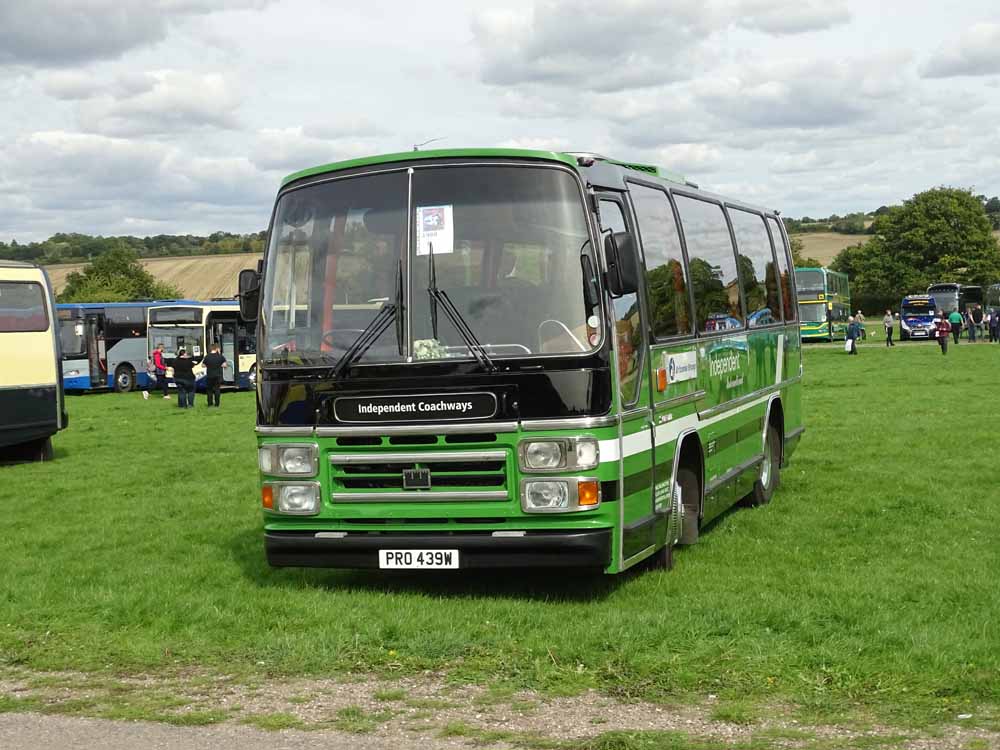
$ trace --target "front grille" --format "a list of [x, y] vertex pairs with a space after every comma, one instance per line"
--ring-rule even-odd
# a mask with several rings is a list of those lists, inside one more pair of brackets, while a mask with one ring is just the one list
[[[341, 453], [330, 456], [332, 488], [331, 499], [335, 502], [434, 502], [472, 500], [508, 500], [507, 454], [505, 450], [452, 451]], [[404, 470], [423, 469], [430, 471], [431, 488], [427, 490], [411, 490], [402, 488]]]

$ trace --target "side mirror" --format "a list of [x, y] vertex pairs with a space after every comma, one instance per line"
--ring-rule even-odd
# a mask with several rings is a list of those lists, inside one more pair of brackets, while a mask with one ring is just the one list
[[245, 321], [252, 322], [257, 320], [260, 296], [260, 285], [261, 277], [258, 271], [251, 269], [240, 270], [238, 281], [240, 315]]
[[618, 297], [638, 291], [639, 283], [639, 266], [634, 240], [631, 234], [624, 232], [608, 234], [605, 239], [605, 255], [608, 268], [606, 278], [608, 288], [613, 296]]

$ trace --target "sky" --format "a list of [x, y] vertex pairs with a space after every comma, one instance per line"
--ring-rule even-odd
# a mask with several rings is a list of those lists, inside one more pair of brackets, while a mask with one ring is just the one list
[[58, 232], [137, 235], [258, 231], [265, 228], [281, 177], [306, 167], [353, 157], [408, 150], [416, 143], [440, 137], [433, 147], [498, 146], [597, 152], [617, 159], [656, 164], [681, 173], [707, 189], [799, 217], [873, 210], [939, 184], [967, 188], [990, 196], [1000, 193], [1000, 12], [995, 3], [966, 0], [928, 4], [888, 0], [615, 0], [501, 0], [343, 3], [322, 0], [0, 0], [0, 241], [38, 241]]

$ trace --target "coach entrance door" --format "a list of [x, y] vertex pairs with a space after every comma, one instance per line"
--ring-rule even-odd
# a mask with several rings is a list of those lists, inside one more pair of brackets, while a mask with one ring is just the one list
[[236, 312], [209, 313], [206, 327], [208, 336], [207, 345], [218, 344], [222, 354], [231, 366], [223, 369], [223, 384], [227, 386], [235, 386], [238, 382], [238, 354], [236, 345], [237, 335], [238, 316]]

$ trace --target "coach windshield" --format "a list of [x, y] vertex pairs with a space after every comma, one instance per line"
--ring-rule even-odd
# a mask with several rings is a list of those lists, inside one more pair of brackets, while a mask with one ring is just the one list
[[529, 166], [437, 165], [330, 180], [284, 194], [277, 206], [265, 272], [264, 306], [264, 362], [311, 365], [335, 365], [346, 356], [353, 362], [370, 363], [477, 358], [481, 361], [543, 355], [570, 355], [590, 351], [599, 343], [600, 331], [597, 282], [582, 193], [573, 175], [561, 169]]

